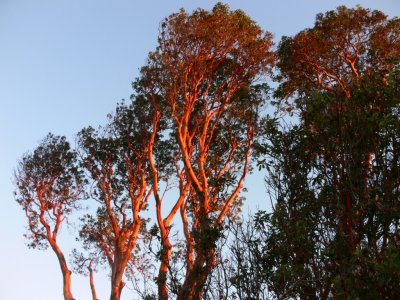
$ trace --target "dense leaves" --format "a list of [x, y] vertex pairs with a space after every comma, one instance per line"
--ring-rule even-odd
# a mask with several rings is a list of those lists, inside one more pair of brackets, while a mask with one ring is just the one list
[[[219, 3], [210, 11], [199, 9], [190, 14], [183, 10], [166, 18], [162, 24], [157, 49], [149, 55], [148, 63], [141, 71], [142, 76], [140, 83], [157, 112], [171, 121], [169, 129], [179, 147], [176, 166], [180, 196], [173, 206], [180, 209], [187, 246], [186, 253], [186, 276], [179, 294], [178, 299], [199, 299], [205, 280], [215, 265], [215, 249], [221, 225], [233, 206], [239, 203], [239, 195], [249, 168], [249, 158], [258, 122], [259, 111], [264, 101], [261, 85], [257, 86], [261, 79], [266, 77], [273, 64], [274, 56], [271, 50], [271, 34], [265, 32], [241, 10], [230, 11], [228, 6]], [[171, 253], [168, 226], [177, 210], [172, 211], [165, 219], [161, 217], [161, 199], [158, 195], [158, 187], [155, 192], [158, 214], [158, 220], [164, 245], [159, 278], [161, 299], [167, 299], [168, 295], [165, 287], [167, 270]], [[154, 167], [153, 174], [157, 175]]]
[[[370, 95], [371, 90], [359, 90], [347, 101], [343, 103], [343, 110], [340, 115], [324, 110], [334, 99], [328, 94], [311, 97], [305, 120], [298, 125], [284, 130], [275, 129], [266, 148], [269, 174], [266, 180], [276, 201], [273, 213], [258, 220], [265, 230], [264, 267], [268, 274], [269, 288], [280, 298], [328, 299], [332, 296], [338, 297], [363, 299], [378, 298], [394, 299], [399, 287], [392, 279], [399, 276], [398, 263], [392, 254], [399, 249], [398, 235], [399, 229], [399, 149], [399, 102], [398, 77], [391, 74], [392, 81], [377, 94]], [[379, 109], [374, 108], [369, 99], [386, 103]], [[313, 122], [312, 128], [307, 124]]]
[[[400, 21], [396, 18], [390, 19], [381, 12], [362, 8], [341, 7], [317, 16], [315, 24], [292, 37], [283, 37], [275, 53], [272, 48], [272, 35], [264, 31], [243, 12], [219, 3], [210, 11], [198, 9], [189, 14], [183, 10], [166, 18], [161, 24], [157, 48], [150, 53], [146, 64], [133, 84], [134, 92], [130, 103], [120, 103], [104, 127], [84, 128], [77, 134], [77, 151], [72, 151], [66, 139], [49, 134], [32, 153], [24, 155], [15, 173], [16, 199], [25, 211], [28, 223], [30, 246], [43, 248], [49, 245], [57, 255], [63, 274], [65, 300], [72, 300], [69, 269], [56, 240], [60, 227], [82, 198], [93, 200], [90, 211], [81, 215], [78, 240], [83, 248], [72, 252], [77, 272], [89, 273], [93, 299], [97, 299], [92, 274], [101, 264], [110, 270], [111, 300], [118, 300], [127, 280], [143, 299], [271, 299], [396, 299], [400, 292]], [[267, 200], [273, 206], [270, 212], [260, 211], [246, 221], [241, 218], [242, 193], [245, 178], [252, 169], [253, 147], [260, 168], [266, 171]], [[271, 102], [275, 111], [268, 115], [262, 110], [269, 97], [268, 78], [272, 73], [278, 84]], [[147, 209], [155, 198], [155, 225], [147, 232]]]
[[283, 37], [278, 49], [279, 63], [279, 78], [280, 86], [277, 91], [278, 96], [286, 97], [295, 93], [301, 95], [320, 89], [344, 92], [348, 97], [351, 93], [351, 86], [360, 77], [367, 76], [372, 73], [383, 78], [387, 75], [392, 66], [399, 63], [400, 45], [400, 19], [388, 19], [381, 11], [373, 11], [359, 7], [352, 9], [343, 6], [323, 14], [318, 14], [313, 28], [305, 29], [293, 37]]

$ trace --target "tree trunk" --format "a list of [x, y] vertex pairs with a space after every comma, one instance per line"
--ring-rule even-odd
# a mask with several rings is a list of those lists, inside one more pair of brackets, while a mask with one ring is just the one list
[[116, 284], [112, 286], [112, 288], [110, 300], [120, 300], [121, 295], [123, 287], [124, 287], [124, 283], [122, 281], [120, 284]]
[[178, 296], [177, 300], [201, 300], [202, 294], [202, 290], [204, 286], [207, 275], [204, 271], [202, 264], [195, 262], [192, 269], [188, 273], [183, 284]]
[[92, 300], [98, 300], [95, 287], [94, 280], [92, 265], [92, 261], [91, 261], [88, 268], [89, 270], [90, 285], [92, 296]]
[[198, 254], [192, 268], [188, 270], [185, 280], [180, 291], [177, 300], [202, 300], [202, 295], [203, 289], [208, 276], [214, 268], [216, 264], [215, 249], [211, 248], [204, 254]]
[[61, 250], [55, 242], [50, 242], [50, 244], [53, 250], [56, 254], [59, 261], [59, 262], [63, 277], [63, 291], [64, 299], [67, 300], [75, 300], [72, 294], [71, 289], [71, 272], [68, 268], [65, 258], [62, 251]]
[[111, 289], [111, 293], [110, 300], [119, 300], [121, 296], [122, 290], [125, 285], [125, 284], [122, 279], [123, 271], [122, 271], [118, 268], [116, 268], [116, 271], [112, 273]]
[[64, 299], [67, 300], [74, 300], [74, 298], [71, 291], [71, 271], [67, 269], [66, 270], [62, 270], [63, 274], [63, 289]]
[[161, 262], [159, 270], [158, 279], [157, 277], [158, 292], [158, 296], [159, 300], [168, 300], [169, 297], [168, 294], [167, 280], [168, 270], [170, 262], [172, 249], [172, 245], [171, 244], [168, 236], [163, 236], [162, 239]]
[[200, 264], [200, 266], [195, 262], [192, 269], [190, 270], [189, 270], [178, 296], [177, 300], [200, 300], [201, 298], [201, 292], [197, 291], [198, 289], [202, 289], [201, 285], [203, 275], [201, 273], [202, 266]]

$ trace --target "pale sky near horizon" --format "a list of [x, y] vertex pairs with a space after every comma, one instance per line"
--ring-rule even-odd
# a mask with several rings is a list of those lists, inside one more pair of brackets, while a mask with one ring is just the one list
[[[131, 93], [131, 82], [138, 74], [138, 70], [145, 62], [147, 53], [155, 48], [160, 20], [182, 7], [189, 11], [199, 7], [211, 9], [217, 1], [161, 0], [137, 1], [119, 0], [115, 1], [97, 0], [52, 0], [0, 0], [0, 140], [2, 144], [0, 148], [0, 198], [2, 205], [0, 211], [0, 300], [62, 300], [62, 278], [55, 255], [49, 250], [45, 252], [27, 249], [23, 236], [26, 224], [25, 216], [13, 197], [12, 175], [18, 159], [28, 150], [32, 150], [49, 131], [66, 136], [71, 140], [76, 132], [88, 125], [96, 126], [105, 123], [107, 113], [113, 111], [117, 102], [124, 98], [128, 99]], [[391, 17], [400, 15], [400, 0], [359, 1], [319, 0], [251, 0], [241, 1], [225, 1], [233, 9], [242, 9], [264, 29], [273, 33], [277, 42], [282, 35], [292, 35], [305, 28], [313, 25], [317, 13], [333, 9], [340, 5], [352, 7], [359, 4], [363, 7], [380, 10]], [[263, 207], [268, 206], [262, 178], [257, 172], [247, 180], [248, 200], [244, 206], [254, 212], [258, 206]], [[87, 278], [79, 276], [72, 276], [72, 289], [77, 300], [91, 299]], [[96, 277], [99, 300], [109, 299], [109, 284], [105, 274], [100, 274]], [[60, 242], [68, 251], [71, 246], [73, 228], [65, 231]], [[122, 300], [137, 299], [129, 290], [124, 290]]]

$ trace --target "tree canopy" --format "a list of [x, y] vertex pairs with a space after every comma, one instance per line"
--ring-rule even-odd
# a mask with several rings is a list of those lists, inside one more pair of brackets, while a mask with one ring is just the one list
[[[219, 3], [210, 11], [198, 9], [190, 13], [182, 10], [167, 17], [161, 24], [157, 47], [149, 56], [133, 86], [134, 91], [130, 101], [118, 104], [105, 126], [84, 128], [78, 133], [76, 150], [72, 150], [65, 138], [49, 134], [34, 151], [23, 156], [15, 173], [16, 199], [23, 209], [28, 221], [28, 237], [31, 247], [51, 247], [58, 257], [64, 280], [64, 298], [73, 300], [70, 285], [71, 273], [56, 239], [63, 220], [73, 212], [81, 212], [77, 239], [82, 245], [72, 253], [78, 272], [89, 271], [92, 297], [96, 299], [93, 271], [103, 264], [110, 273], [110, 300], [120, 299], [123, 288], [130, 280], [142, 299], [380, 299], [396, 299], [400, 289], [400, 20], [362, 7], [348, 8], [344, 6], [317, 16], [314, 26], [291, 37], [283, 37], [275, 50], [271, 33], [262, 29], [241, 10], [230, 10], [229, 6]], [[246, 219], [241, 213], [245, 180], [256, 164], [266, 170], [264, 200], [273, 203], [271, 212], [258, 211]], [[83, 214], [77, 202], [84, 199], [92, 208]], [[276, 89], [268, 86], [272, 79], [276, 81]], [[266, 104], [271, 104], [268, 111], [263, 110]]]

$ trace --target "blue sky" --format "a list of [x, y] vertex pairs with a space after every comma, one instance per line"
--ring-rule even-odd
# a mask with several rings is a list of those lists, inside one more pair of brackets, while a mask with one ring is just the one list
[[[131, 94], [131, 82], [138, 74], [138, 70], [144, 63], [148, 52], [155, 48], [160, 20], [182, 7], [189, 11], [199, 7], [210, 9], [217, 1], [197, 1], [151, 0], [147, 1], [119, 0], [114, 1], [98, 0], [47, 0], [0, 0], [0, 142], [0, 198], [2, 205], [0, 212], [0, 234], [1, 238], [0, 257], [0, 299], [9, 300], [31, 299], [36, 300], [62, 300], [61, 275], [55, 256], [51, 251], [43, 252], [27, 249], [23, 238], [25, 219], [22, 211], [13, 199], [12, 173], [17, 161], [23, 153], [34, 148], [41, 139], [50, 131], [73, 139], [73, 135], [84, 126], [92, 125], [96, 126], [104, 123], [106, 114], [113, 110], [117, 102]], [[232, 9], [240, 8], [257, 21], [262, 28], [274, 33], [276, 42], [283, 35], [292, 35], [300, 30], [313, 25], [316, 13], [333, 9], [339, 5], [353, 6], [357, 4], [382, 11], [392, 17], [400, 15], [400, 0], [363, 1], [311, 0], [283, 0], [279, 1], [253, 0], [242, 1], [226, 1]], [[256, 206], [265, 206], [265, 197], [262, 176], [256, 174], [247, 179], [248, 197], [247, 207], [254, 211]], [[85, 277], [74, 276], [72, 286], [75, 297], [80, 300], [90, 299], [89, 286]], [[100, 300], [107, 299], [109, 285], [104, 273], [96, 276]], [[67, 250], [71, 245], [71, 236], [74, 230], [65, 228], [62, 244]], [[129, 291], [125, 291], [123, 299], [131, 299]]]

